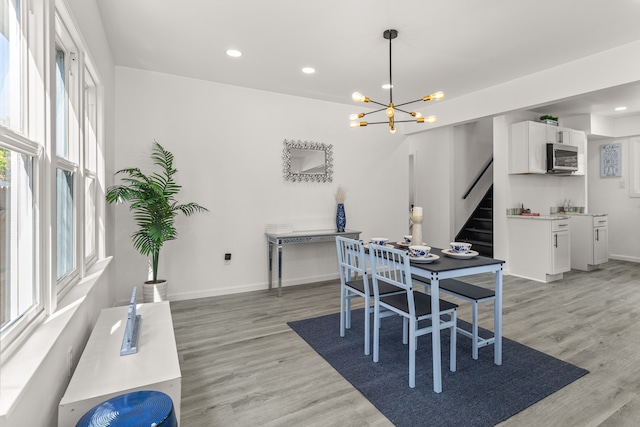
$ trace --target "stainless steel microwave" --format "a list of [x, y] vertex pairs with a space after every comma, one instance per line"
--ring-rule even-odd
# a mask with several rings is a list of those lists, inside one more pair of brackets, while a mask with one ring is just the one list
[[547, 143], [547, 173], [570, 173], [578, 170], [578, 147], [566, 144], [558, 143]]

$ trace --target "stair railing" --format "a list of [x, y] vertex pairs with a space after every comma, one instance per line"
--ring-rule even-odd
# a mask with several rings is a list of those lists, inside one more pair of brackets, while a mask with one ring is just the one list
[[492, 164], [493, 162], [493, 156], [492, 156], [484, 167], [483, 169], [472, 184], [465, 194], [464, 193], [463, 199], [466, 199], [470, 194], [474, 188]]

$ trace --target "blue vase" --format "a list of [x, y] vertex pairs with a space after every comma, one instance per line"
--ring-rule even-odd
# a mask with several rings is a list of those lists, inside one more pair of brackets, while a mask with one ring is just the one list
[[340, 203], [339, 202], [337, 209], [336, 220], [337, 232], [343, 232], [345, 231], [346, 221], [346, 216], [344, 208], [344, 204]]

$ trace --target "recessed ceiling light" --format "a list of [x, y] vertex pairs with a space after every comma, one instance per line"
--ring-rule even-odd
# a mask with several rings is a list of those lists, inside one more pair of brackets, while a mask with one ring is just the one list
[[239, 57], [243, 54], [240, 51], [232, 49], [230, 49], [226, 51], [226, 53], [227, 55], [233, 57]]
[[613, 110], [618, 111], [623, 111], [627, 109], [627, 107], [625, 106], [621, 106], [617, 107]]
[[303, 69], [302, 67], [302, 72], [306, 74], [311, 74], [315, 73], [315, 69], [310, 67], [304, 67]]
[[387, 90], [392, 88], [392, 85], [390, 84], [383, 84], [382, 86], [382, 90], [383, 89]]

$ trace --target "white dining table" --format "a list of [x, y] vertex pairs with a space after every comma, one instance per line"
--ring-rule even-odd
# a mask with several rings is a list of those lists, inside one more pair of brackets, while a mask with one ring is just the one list
[[[445, 279], [456, 278], [484, 273], [495, 273], [494, 326], [494, 362], [497, 366], [502, 364], [502, 273], [504, 261], [482, 256], [464, 259], [455, 259], [444, 254], [441, 249], [432, 248], [431, 253], [439, 256], [439, 259], [431, 263], [421, 263], [411, 262], [411, 274], [430, 280], [432, 313], [440, 312], [440, 299], [439, 282]], [[441, 336], [439, 327], [432, 333], [433, 365], [433, 375], [434, 391], [438, 393], [442, 392], [441, 351]], [[433, 322], [436, 327], [440, 322]]]

